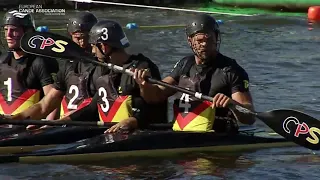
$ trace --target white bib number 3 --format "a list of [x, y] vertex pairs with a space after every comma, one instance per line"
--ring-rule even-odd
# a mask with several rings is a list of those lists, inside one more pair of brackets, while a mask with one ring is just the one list
[[99, 96], [103, 98], [100, 99], [104, 102], [104, 104], [100, 104], [100, 106], [103, 112], [108, 112], [110, 107], [107, 97], [107, 90], [106, 92], [105, 88], [101, 87], [98, 89]]
[[7, 101], [10, 101], [8, 102], [12, 101], [12, 80], [13, 79], [9, 78], [5, 81], [4, 80], [4, 85], [7, 86]]
[[181, 97], [179, 102], [179, 106], [180, 108], [184, 108], [184, 113], [189, 113], [189, 108], [191, 108], [191, 104], [189, 103], [190, 101], [190, 95], [188, 94], [183, 93]]

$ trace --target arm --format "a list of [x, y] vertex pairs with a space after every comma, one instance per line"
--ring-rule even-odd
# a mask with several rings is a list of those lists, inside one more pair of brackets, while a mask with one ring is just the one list
[[[57, 119], [59, 114], [59, 108], [57, 108], [53, 110], [46, 118], [46, 119], [51, 120]], [[51, 85], [47, 85], [43, 87], [43, 90], [46, 97], [49, 93], [51, 89], [55, 89], [53, 87], [53, 85], [49, 84]]]
[[[175, 94], [176, 92], [175, 90], [159, 85], [147, 83], [144, 83], [139, 85], [140, 87], [140, 95], [144, 98], [146, 102], [153, 104], [154, 103], [159, 103], [164, 101], [168, 99], [167, 98]], [[165, 78], [161, 81], [174, 85], [177, 84], [173, 78], [169, 76]]]
[[[232, 98], [237, 104], [238, 102], [240, 106], [241, 105], [249, 109], [250, 110], [254, 110], [254, 108], [251, 95], [250, 92], [237, 92], [232, 94]], [[246, 124], [252, 125], [255, 121], [255, 117], [250, 114], [246, 114], [236, 111], [238, 110], [233, 111], [233, 112], [237, 118], [241, 123]]]
[[[254, 110], [253, 102], [249, 88], [249, 79], [248, 75], [245, 71], [245, 70], [240, 67], [238, 70], [233, 73], [230, 74], [232, 87], [231, 92], [232, 90], [232, 99], [237, 103], [251, 110]], [[244, 124], [248, 124], [250, 125], [254, 123], [255, 122], [255, 118], [253, 115], [249, 114], [242, 113], [235, 110], [233, 112], [239, 121]]]
[[[52, 83], [53, 84], [54, 83], [56, 74], [58, 72], [59, 68], [58, 62], [54, 59], [48, 58], [42, 58], [41, 61], [39, 60], [34, 68], [34, 71], [37, 72], [37, 76], [40, 81], [41, 85], [43, 89], [44, 94], [47, 95], [53, 87]], [[46, 118], [46, 119], [53, 120], [58, 118], [59, 114], [59, 108], [55, 108]]]
[[[49, 69], [48, 64], [44, 63], [44, 60], [39, 60], [38, 58], [38, 60], [35, 64], [33, 71], [37, 73], [38, 74], [36, 74], [40, 82], [44, 89], [44, 91], [47, 91], [46, 95], [43, 97], [41, 101], [32, 106], [26, 110], [16, 115], [11, 117], [13, 119], [17, 119], [17, 120], [29, 118], [34, 119], [42, 119], [49, 115], [52, 111], [59, 107], [62, 99], [64, 95], [64, 88], [63, 84], [64, 76], [64, 68], [63, 70], [58, 72], [56, 78], [55, 82], [53, 82], [54, 77], [55, 75], [56, 67], [50, 68]], [[50, 63], [51, 63], [55, 62], [50, 59]], [[52, 86], [54, 88], [49, 88]], [[53, 85], [51, 84], [54, 83]]]
[[30, 107], [26, 110], [22, 112], [11, 117], [11, 119], [16, 119], [18, 120], [30, 118], [31, 119], [39, 119], [39, 120], [47, 116], [51, 112], [58, 107], [59, 107], [60, 104], [64, 94], [60, 91], [55, 89], [56, 88], [52, 88], [47, 95], [43, 97], [41, 101]]
[[[140, 87], [140, 93], [147, 103], [157, 103], [165, 101], [169, 97], [175, 94], [176, 90], [159, 85], [147, 83], [144, 79], [144, 78], [148, 76], [151, 77], [152, 72], [151, 74], [147, 71], [143, 70], [143, 67], [139, 67], [141, 68], [135, 70], [134, 78], [139, 85]], [[162, 81], [172, 85], [177, 85], [179, 81], [182, 69], [184, 65], [184, 61], [179, 60], [176, 64], [170, 74], [170, 75], [163, 79]]]

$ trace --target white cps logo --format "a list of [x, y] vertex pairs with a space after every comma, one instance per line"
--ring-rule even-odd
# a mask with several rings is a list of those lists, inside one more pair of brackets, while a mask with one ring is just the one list
[[[58, 53], [61, 53], [65, 51], [65, 46], [68, 45], [68, 42], [61, 40], [54, 40], [51, 38], [50, 37], [46, 38], [40, 35], [35, 35], [29, 39], [28, 44], [29, 47], [34, 49], [37, 48], [37, 44], [39, 47], [39, 49], [43, 50], [44, 49], [47, 47], [51, 47], [51, 46], [55, 45], [58, 47], [52, 47], [51, 50]], [[41, 42], [40, 46], [39, 43], [35, 43], [37, 40]]]

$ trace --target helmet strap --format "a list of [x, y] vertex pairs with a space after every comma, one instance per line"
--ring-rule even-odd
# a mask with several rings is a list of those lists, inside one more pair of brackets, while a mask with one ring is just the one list
[[114, 50], [111, 46], [111, 49], [107, 54], [105, 53], [104, 52], [102, 49], [100, 44], [96, 44], [97, 48], [98, 48], [102, 55], [104, 55], [104, 58], [103, 59], [105, 63], [108, 59], [107, 58], [108, 56], [110, 60], [112, 58], [110, 57], [113, 52], [114, 52]]

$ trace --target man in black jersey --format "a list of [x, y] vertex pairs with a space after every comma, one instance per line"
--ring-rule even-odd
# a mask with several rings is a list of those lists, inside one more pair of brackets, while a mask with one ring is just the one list
[[[96, 79], [98, 77], [92, 77], [95, 68], [92, 64], [79, 62], [65, 61], [60, 67], [54, 86], [46, 96], [38, 103], [24, 111], [11, 118], [16, 119], [24, 119], [28, 117], [32, 119], [41, 119], [61, 104], [61, 108], [60, 117], [65, 116], [89, 104], [93, 95], [95, 94], [95, 90], [91, 81], [92, 79]], [[91, 13], [85, 12], [80, 12], [82, 13], [76, 14], [74, 18], [70, 18], [67, 26], [68, 32], [71, 36], [74, 41], [84, 48], [88, 51], [91, 51], [91, 46], [88, 42], [88, 34], [92, 26], [97, 22], [97, 18]]]
[[[249, 81], [248, 73], [234, 60], [221, 54], [219, 51], [220, 40], [221, 40], [219, 27], [214, 18], [205, 14], [197, 15], [188, 22], [186, 26], [186, 33], [188, 42], [194, 54], [186, 57], [177, 62], [170, 75], [163, 79], [164, 82], [197, 91], [209, 96], [213, 97], [213, 103], [198, 100], [186, 94], [178, 92], [172, 89], [157, 85], [153, 85], [145, 82], [144, 78], [149, 75], [148, 70], [135, 70], [135, 80], [140, 84], [141, 94], [147, 102], [153, 103], [160, 102], [177, 93], [175, 103], [174, 101], [175, 122], [173, 129], [179, 131], [208, 131], [213, 130], [217, 132], [237, 132], [238, 126], [236, 119], [245, 124], [252, 124], [256, 121], [253, 116], [240, 113], [236, 111], [232, 112], [227, 108], [230, 103], [235, 103], [240, 104], [250, 109], [254, 109], [248, 85]], [[213, 108], [210, 110], [210, 104]]]
[[[95, 85], [97, 92], [92, 101], [91, 104], [63, 119], [66, 120], [79, 120], [89, 121], [87, 120], [110, 122], [119, 122], [105, 132], [115, 132], [123, 128], [127, 129], [142, 128], [146, 126], [149, 123], [158, 122], [156, 123], [166, 122], [166, 112], [167, 108], [165, 103], [155, 106], [148, 106], [141, 97], [139, 87], [131, 76], [118, 72], [113, 71], [103, 67], [97, 67], [96, 71], [100, 71], [103, 75], [95, 80]], [[102, 20], [93, 26], [90, 32], [89, 42], [93, 45], [93, 51], [98, 59], [101, 61], [107, 62], [128, 68], [149, 68], [152, 76], [157, 79], [161, 79], [160, 73], [157, 66], [149, 59], [142, 54], [134, 55], [128, 54], [124, 49], [130, 46], [130, 44], [122, 28], [117, 22], [109, 20]], [[157, 117], [153, 115], [156, 110], [158, 112]]]
[[89, 32], [92, 26], [96, 23], [97, 23], [97, 19], [92, 13], [86, 12], [82, 12], [70, 18], [67, 25], [67, 30], [73, 41], [79, 45], [81, 47], [87, 50], [87, 52], [91, 52], [91, 47], [88, 42], [89, 34]]
[[[53, 77], [57, 72], [59, 67], [58, 62], [54, 59], [41, 57], [25, 53], [20, 48], [20, 39], [27, 31], [35, 31], [35, 26], [33, 18], [30, 14], [21, 13], [17, 10], [12, 9], [5, 14], [3, 20], [3, 26], [5, 38], [9, 50], [7, 53], [3, 53], [0, 57], [0, 82], [1, 80], [0, 89], [0, 114], [8, 115], [9, 116], [17, 114], [21, 112], [40, 101], [45, 94], [46, 96], [53, 87], [54, 80]], [[53, 108], [47, 115], [47, 119], [54, 119], [56, 114]]]

